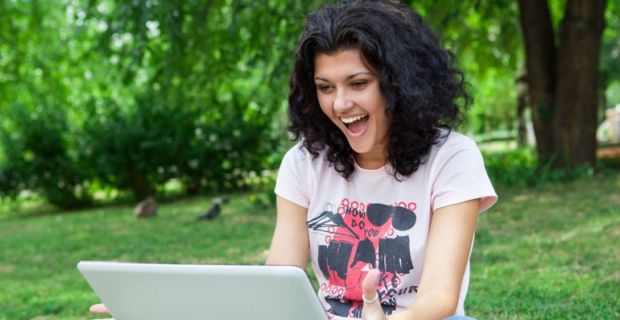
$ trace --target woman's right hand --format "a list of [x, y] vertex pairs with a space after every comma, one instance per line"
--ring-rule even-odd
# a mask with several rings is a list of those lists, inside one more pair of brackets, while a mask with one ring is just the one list
[[[89, 309], [90, 312], [98, 314], [103, 314], [110, 315], [110, 313], [107, 308], [104, 304], [94, 304], [96, 305], [92, 305]], [[114, 320], [110, 318], [108, 319], [98, 319], [101, 320]]]

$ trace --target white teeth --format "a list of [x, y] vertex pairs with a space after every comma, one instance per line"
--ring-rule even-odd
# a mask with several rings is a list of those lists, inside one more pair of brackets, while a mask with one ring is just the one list
[[350, 124], [354, 122], [362, 119], [368, 116], [369, 115], [360, 115], [351, 117], [347, 118], [343, 117], [340, 118], [342, 122], [346, 124]]

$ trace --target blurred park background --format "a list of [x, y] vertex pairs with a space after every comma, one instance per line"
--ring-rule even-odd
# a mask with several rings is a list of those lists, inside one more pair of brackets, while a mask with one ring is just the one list
[[[79, 260], [109, 260], [182, 263], [264, 263], [275, 221], [273, 185], [280, 159], [292, 143], [287, 132], [286, 98], [293, 55], [305, 15], [324, 1], [248, 0], [0, 0], [0, 319], [88, 319], [87, 307], [97, 299], [74, 268]], [[620, 103], [620, 3], [616, 0], [463, 0], [407, 1], [436, 32], [442, 43], [452, 51], [475, 100], [459, 130], [475, 139], [484, 153], [486, 166], [501, 198], [497, 206], [481, 217], [472, 263], [472, 282], [466, 305], [470, 314], [481, 319], [620, 318]], [[138, 220], [131, 214], [135, 203], [152, 195], [160, 205], [155, 219]], [[195, 219], [212, 205], [215, 196], [230, 195], [219, 217], [207, 223]]]

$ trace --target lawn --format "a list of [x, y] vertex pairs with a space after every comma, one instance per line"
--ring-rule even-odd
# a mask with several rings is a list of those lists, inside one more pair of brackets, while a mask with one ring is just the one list
[[[469, 314], [481, 319], [620, 319], [620, 199], [620, 174], [609, 174], [562, 184], [547, 184], [533, 188], [499, 188], [500, 202], [492, 209], [480, 217], [472, 263], [472, 279], [466, 306]], [[194, 198], [161, 205], [158, 218], [136, 221], [129, 206], [122, 206], [44, 215], [29, 215], [8, 214], [0, 215], [0, 319], [88, 319], [92, 316], [85, 309], [97, 300], [74, 266], [81, 260], [110, 260], [179, 263], [227, 263], [260, 264], [265, 260], [274, 225], [273, 209], [255, 205], [252, 194], [238, 194], [224, 207], [223, 214], [212, 222], [195, 222], [194, 218], [211, 205], [211, 198]]]

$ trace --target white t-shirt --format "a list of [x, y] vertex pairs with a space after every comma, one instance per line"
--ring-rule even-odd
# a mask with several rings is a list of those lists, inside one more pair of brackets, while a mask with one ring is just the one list
[[[361, 282], [370, 269], [378, 267], [381, 272], [379, 296], [386, 315], [405, 308], [415, 300], [422, 273], [432, 213], [439, 208], [474, 199], [481, 199], [480, 213], [496, 203], [497, 196], [487, 175], [480, 151], [471, 139], [453, 131], [446, 139], [432, 147], [427, 160], [409, 177], [397, 181], [390, 173], [389, 165], [379, 169], [367, 170], [356, 165], [355, 170], [348, 181], [338, 174], [322, 151], [316, 159], [299, 143], [288, 151], [282, 161], [275, 188], [276, 195], [306, 208], [312, 266], [320, 287], [318, 294], [321, 301], [331, 319], [361, 318], [362, 293]], [[455, 314], [464, 315], [463, 305], [469, 282], [469, 260], [461, 287], [459, 303]]]

